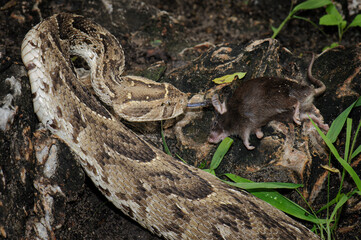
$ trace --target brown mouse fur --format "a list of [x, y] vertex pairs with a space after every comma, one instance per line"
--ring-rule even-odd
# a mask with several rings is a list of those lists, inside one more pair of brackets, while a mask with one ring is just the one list
[[263, 133], [260, 128], [273, 120], [289, 122], [294, 122], [300, 126], [302, 120], [308, 119], [308, 115], [323, 129], [328, 130], [328, 125], [323, 123], [323, 121], [317, 117], [311, 112], [314, 108], [313, 101], [314, 97], [323, 93], [326, 88], [322, 82], [312, 76], [312, 68], [314, 60], [314, 54], [308, 69], [308, 77], [312, 83], [318, 87], [299, 84], [297, 82], [276, 77], [262, 77], [248, 80], [241, 83], [227, 103], [220, 103], [217, 93], [212, 98], [212, 103], [219, 115], [217, 117], [213, 125], [208, 141], [212, 143], [217, 143], [226, 137], [232, 135], [237, 135], [241, 137], [245, 146], [249, 151], [255, 148], [249, 144], [249, 138], [250, 134], [255, 133], [258, 138], [263, 138]]

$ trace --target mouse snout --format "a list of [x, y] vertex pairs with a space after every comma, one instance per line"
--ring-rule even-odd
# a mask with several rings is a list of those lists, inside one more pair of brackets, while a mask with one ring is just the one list
[[225, 138], [229, 136], [230, 135], [223, 131], [211, 131], [211, 132], [208, 138], [208, 142], [211, 143], [216, 144], [223, 140]]

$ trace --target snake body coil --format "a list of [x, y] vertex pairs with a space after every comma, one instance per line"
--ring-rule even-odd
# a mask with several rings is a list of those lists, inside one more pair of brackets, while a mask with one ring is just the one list
[[102, 27], [81, 16], [71, 14], [61, 13], [48, 18], [29, 31], [22, 44], [22, 59], [28, 70], [33, 96], [34, 110], [41, 122], [55, 135], [64, 141], [77, 156], [87, 174], [103, 194], [118, 208], [152, 232], [168, 239], [317, 239], [316, 235], [275, 208], [243, 191], [237, 191], [206, 172], [184, 164], [172, 158], [140, 138], [116, 119], [88, 90], [78, 78], [71, 61], [71, 55], [78, 55], [86, 60], [91, 69], [92, 87], [100, 99], [122, 117], [133, 121], [168, 119], [182, 113], [187, 103], [186, 95], [169, 84], [160, 84], [144, 78], [129, 76], [121, 76], [124, 64], [123, 51], [115, 37]]

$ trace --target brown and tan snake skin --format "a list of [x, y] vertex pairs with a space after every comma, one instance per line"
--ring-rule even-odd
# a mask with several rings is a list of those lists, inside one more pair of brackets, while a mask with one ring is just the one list
[[144, 78], [129, 76], [122, 76], [124, 61], [123, 51], [116, 38], [102, 27], [83, 17], [71, 14], [62, 13], [53, 16], [43, 21], [28, 32], [22, 44], [21, 52], [23, 61], [28, 71], [33, 97], [34, 110], [41, 122], [55, 135], [64, 141], [77, 156], [85, 171], [102, 193], [118, 208], [133, 219], [152, 232], [167, 239], [319, 239], [316, 235], [277, 209], [245, 192], [236, 190], [222, 182], [212, 175], [174, 159], [140, 138], [116, 119], [88, 90], [79, 80], [71, 60], [71, 55], [77, 55], [85, 59], [91, 69], [92, 87], [100, 100], [113, 109], [120, 116], [131, 121], [141, 121], [167, 119], [183, 113], [187, 103], [187, 96], [169, 84], [160, 84]]

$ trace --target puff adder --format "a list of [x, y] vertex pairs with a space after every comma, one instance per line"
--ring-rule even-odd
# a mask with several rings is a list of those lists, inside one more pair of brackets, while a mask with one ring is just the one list
[[[170, 84], [154, 82], [148, 79], [132, 76], [121, 76], [125, 62], [123, 51], [116, 38], [101, 26], [81, 16], [71, 14], [61, 13], [46, 19], [31, 29], [26, 35], [21, 48], [22, 59], [28, 71], [33, 97], [34, 110], [41, 122], [55, 135], [67, 144], [78, 157], [80, 163], [88, 175], [99, 189], [113, 204], [127, 215], [152, 232], [167, 239], [318, 239], [313, 233], [275, 208], [243, 191], [236, 190], [223, 183], [210, 174], [177, 161], [143, 140], [116, 119], [98, 100], [99, 99], [121, 117], [131, 121], [145, 121], [171, 118], [183, 113], [187, 103], [187, 96]], [[85, 59], [91, 70], [91, 85], [97, 97], [93, 96], [89, 90], [79, 79], [71, 61], [72, 55], [77, 55]]]

